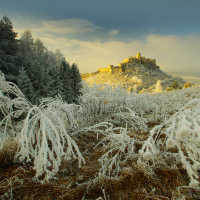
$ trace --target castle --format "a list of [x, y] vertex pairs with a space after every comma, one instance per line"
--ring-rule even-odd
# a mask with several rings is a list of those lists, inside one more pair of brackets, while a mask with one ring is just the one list
[[134, 57], [130, 56], [129, 58], [124, 59], [123, 63], [119, 63], [118, 66], [109, 65], [108, 68], [98, 68], [98, 71], [97, 71], [93, 73], [82, 74], [82, 78], [86, 78], [86, 77], [94, 75], [100, 72], [109, 72], [111, 74], [115, 74], [125, 72], [127, 72], [131, 70], [134, 70], [134, 68], [137, 64], [141, 64], [145, 66], [146, 68], [151, 69], [155, 69], [160, 67], [158, 66], [156, 66], [156, 61], [155, 59], [145, 58], [143, 55], [141, 58], [141, 53], [136, 53], [138, 54]]

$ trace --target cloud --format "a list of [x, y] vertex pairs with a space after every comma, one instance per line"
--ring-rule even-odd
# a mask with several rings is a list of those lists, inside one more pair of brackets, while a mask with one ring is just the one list
[[[74, 34], [80, 33], [81, 34], [90, 32], [92, 33], [102, 28], [98, 26], [96, 26], [90, 21], [86, 19], [75, 19], [71, 18], [73, 19], [68, 19], [52, 20], [46, 21], [48, 20], [42, 20], [37, 23], [33, 24], [29, 22], [27, 23], [29, 24], [26, 23], [31, 31], [33, 35], [39, 35], [48, 33], [61, 34], [67, 34], [65, 33]], [[21, 34], [22, 32], [23, 34], [24, 29], [16, 29], [20, 36]]]
[[118, 34], [119, 30], [117, 29], [112, 29], [108, 34], [108, 35], [113, 36], [117, 34]]
[[65, 19], [61, 20], [41, 21], [42, 25], [42, 27], [40, 30], [40, 31], [44, 32], [51, 32], [64, 34], [67, 33], [79, 33], [94, 32], [99, 29], [102, 29], [99, 27], [94, 25], [91, 21], [84, 19]]
[[102, 42], [101, 40], [91, 41], [72, 40], [68, 40], [65, 38], [41, 38], [45, 45], [52, 47], [56, 45], [59, 46], [64, 55], [65, 55], [66, 59], [72, 62], [75, 59], [79, 65], [81, 73], [94, 72], [100, 67], [105, 68], [112, 63], [115, 67], [126, 58], [130, 56], [135, 56], [138, 51], [147, 58], [155, 58], [157, 63], [163, 71], [169, 72], [200, 73], [199, 63], [200, 63], [199, 51], [200, 41], [200, 36], [191, 35], [185, 36], [173, 36], [165, 35], [167, 36], [159, 35], [152, 34], [146, 37], [146, 41], [131, 41], [130, 43], [126, 43], [119, 41], [112, 41]]

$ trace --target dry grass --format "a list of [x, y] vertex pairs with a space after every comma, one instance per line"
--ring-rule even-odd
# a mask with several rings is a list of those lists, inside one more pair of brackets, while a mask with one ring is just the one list
[[[123, 168], [118, 177], [99, 176], [98, 173], [101, 166], [98, 160], [106, 151], [100, 146], [94, 148], [99, 141], [94, 132], [76, 134], [76, 141], [86, 161], [87, 164], [78, 169], [77, 161], [65, 162], [64, 159], [57, 175], [57, 179], [52, 179], [47, 183], [42, 184], [34, 178], [35, 172], [32, 168], [34, 163], [25, 163], [14, 161], [15, 153], [17, 149], [17, 145], [11, 139], [0, 153], [0, 199], [72, 199], [76, 200], [87, 199], [96, 199], [101, 196], [104, 199], [114, 200], [121, 199], [133, 199], [137, 200], [142, 199], [150, 200], [157, 199], [165, 200], [170, 199], [184, 199], [188, 200], [193, 199], [200, 199], [200, 191], [182, 186], [189, 185], [189, 178], [185, 169], [183, 169], [181, 165], [177, 167], [172, 167], [173, 161], [169, 159], [164, 163], [161, 162], [153, 166], [150, 162], [148, 166], [140, 163], [136, 166], [136, 159], [128, 160], [123, 167]], [[140, 144], [136, 145], [137, 151], [141, 148]], [[143, 132], [140, 136], [143, 134], [144, 140], [147, 133]], [[104, 138], [100, 134], [99, 138]], [[38, 179], [42, 180], [43, 176]]]

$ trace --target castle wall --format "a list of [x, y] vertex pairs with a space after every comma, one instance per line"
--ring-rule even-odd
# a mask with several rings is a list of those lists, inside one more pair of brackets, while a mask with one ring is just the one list
[[110, 68], [99, 68], [97, 69], [101, 72], [109, 72], [110, 74]]
[[91, 73], [89, 73], [81, 74], [81, 78], [86, 78], [97, 74], [101, 71], [98, 70], [98, 71]]

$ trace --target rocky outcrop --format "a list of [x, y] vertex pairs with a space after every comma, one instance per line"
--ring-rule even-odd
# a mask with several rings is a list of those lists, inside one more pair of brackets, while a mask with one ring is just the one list
[[130, 57], [127, 59], [125, 59], [123, 63], [119, 63], [118, 67], [111, 65], [110, 64], [108, 68], [99, 68], [97, 72], [89, 74], [91, 75], [89, 76], [82, 76], [83, 80], [90, 83], [91, 84], [105, 84], [118, 86], [117, 85], [127, 86], [128, 90], [132, 90], [153, 92], [155, 88], [155, 86], [158, 80], [161, 80], [161, 82], [163, 90], [165, 90], [172, 85], [173, 82], [176, 81], [183, 87], [185, 83], [185, 82], [182, 78], [172, 77], [173, 76], [167, 74], [160, 69], [156, 64], [155, 59], [152, 60], [148, 58], [143, 57], [142, 58], [138, 52], [137, 57], [133, 58], [134, 57]]

